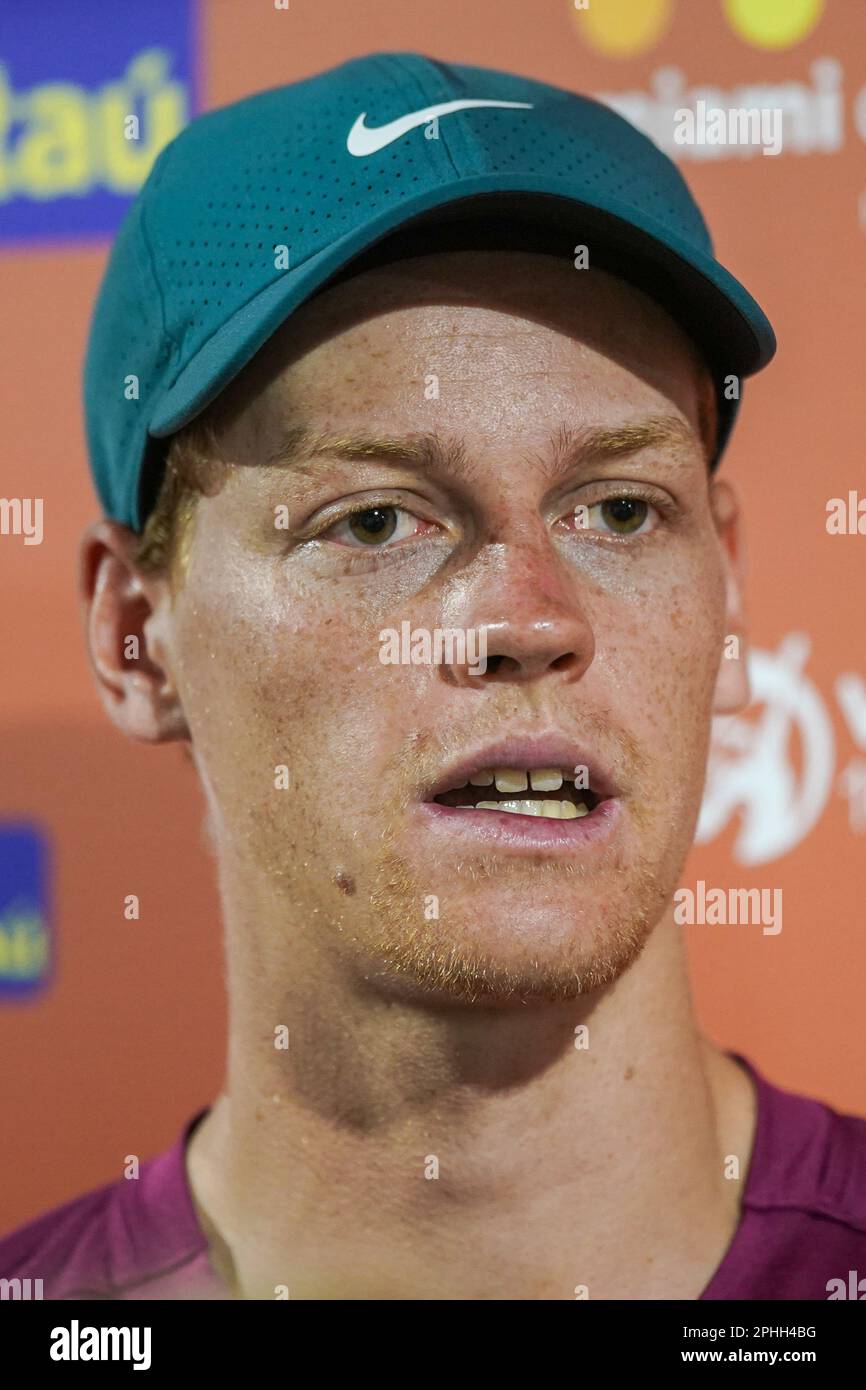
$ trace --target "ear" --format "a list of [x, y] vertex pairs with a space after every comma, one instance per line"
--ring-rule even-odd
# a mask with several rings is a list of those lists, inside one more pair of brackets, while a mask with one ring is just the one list
[[745, 558], [743, 530], [738, 500], [735, 492], [726, 480], [713, 480], [710, 485], [710, 504], [722, 552], [725, 582], [725, 635], [716, 684], [713, 708], [715, 714], [733, 713], [745, 707], [750, 699], [748, 672], [748, 633], [744, 602]]
[[103, 706], [116, 726], [130, 737], [147, 742], [189, 740], [189, 732], [170, 668], [167, 637], [171, 610], [171, 594], [168, 578], [144, 576], [134, 563], [140, 538], [127, 527], [105, 519], [90, 526], [81, 539], [79, 554], [79, 589], [86, 644]]

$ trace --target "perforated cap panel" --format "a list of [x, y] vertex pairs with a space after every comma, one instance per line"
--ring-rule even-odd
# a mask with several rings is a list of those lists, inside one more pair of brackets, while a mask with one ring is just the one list
[[[93, 473], [107, 513], [140, 528], [142, 463], [154, 438], [165, 438], [205, 408], [294, 309], [360, 254], [421, 215], [466, 200], [509, 193], [535, 196], [542, 218], [555, 201], [563, 213], [563, 254], [591, 233], [599, 264], [604, 255], [674, 311], [717, 369], [746, 376], [766, 363], [774, 348], [773, 332], [755, 301], [715, 259], [706, 225], [678, 170], [654, 145], [620, 116], [593, 100], [515, 75], [432, 61], [413, 53], [363, 57], [307, 80], [265, 92], [196, 119], [162, 152], [116, 240], [94, 314], [85, 372], [85, 408]], [[139, 399], [128, 399], [122, 385], [130, 373], [139, 380]]]

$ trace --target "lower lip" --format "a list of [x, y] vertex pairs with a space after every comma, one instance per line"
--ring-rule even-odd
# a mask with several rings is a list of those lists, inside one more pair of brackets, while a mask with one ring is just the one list
[[447, 835], [466, 844], [472, 841], [481, 848], [502, 850], [573, 853], [609, 839], [620, 820], [620, 808], [618, 799], [610, 798], [600, 802], [586, 816], [565, 820], [488, 810], [471, 810], [428, 801], [415, 807], [431, 833]]

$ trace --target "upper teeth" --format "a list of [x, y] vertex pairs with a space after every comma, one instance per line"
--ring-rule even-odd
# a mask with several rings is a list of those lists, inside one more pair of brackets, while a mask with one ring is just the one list
[[532, 769], [529, 774], [532, 788], [539, 791], [546, 791], [559, 790], [563, 784], [563, 777], [559, 770], [555, 768]]
[[496, 787], [499, 792], [514, 793], [526, 790], [528, 786], [527, 772], [523, 770], [515, 770], [504, 768], [495, 769], [494, 778]]
[[512, 793], [527, 790], [528, 786], [537, 791], [548, 791], [559, 790], [563, 784], [563, 776], [557, 768], [540, 768], [527, 771], [520, 769], [498, 768], [496, 769], [484, 769], [470, 775], [469, 784], [473, 786], [489, 786], [495, 783], [497, 790], [504, 793]]
[[[470, 775], [468, 785], [480, 787], [489, 787], [494, 784], [498, 792], [506, 794], [510, 799], [497, 801], [479, 800], [473, 809], [496, 810], [526, 815], [565, 819], [574, 818], [589, 814], [589, 807], [580, 795], [574, 801], [569, 798], [559, 799], [539, 799], [528, 797], [511, 799], [515, 794], [527, 791], [529, 787], [535, 792], [549, 792], [561, 790], [565, 779], [558, 768], [546, 767], [526, 770], [508, 768], [482, 769]], [[584, 793], [587, 789], [580, 785], [577, 792]]]

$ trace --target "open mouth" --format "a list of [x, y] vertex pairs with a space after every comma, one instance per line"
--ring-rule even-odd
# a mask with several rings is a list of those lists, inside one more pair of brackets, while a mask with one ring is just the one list
[[581, 785], [586, 777], [575, 777], [573, 768], [544, 767], [518, 768], [497, 767], [477, 770], [464, 781], [439, 793], [432, 798], [435, 803], [452, 808], [503, 812], [522, 816], [561, 820], [577, 819], [591, 814], [602, 797], [590, 786]]

